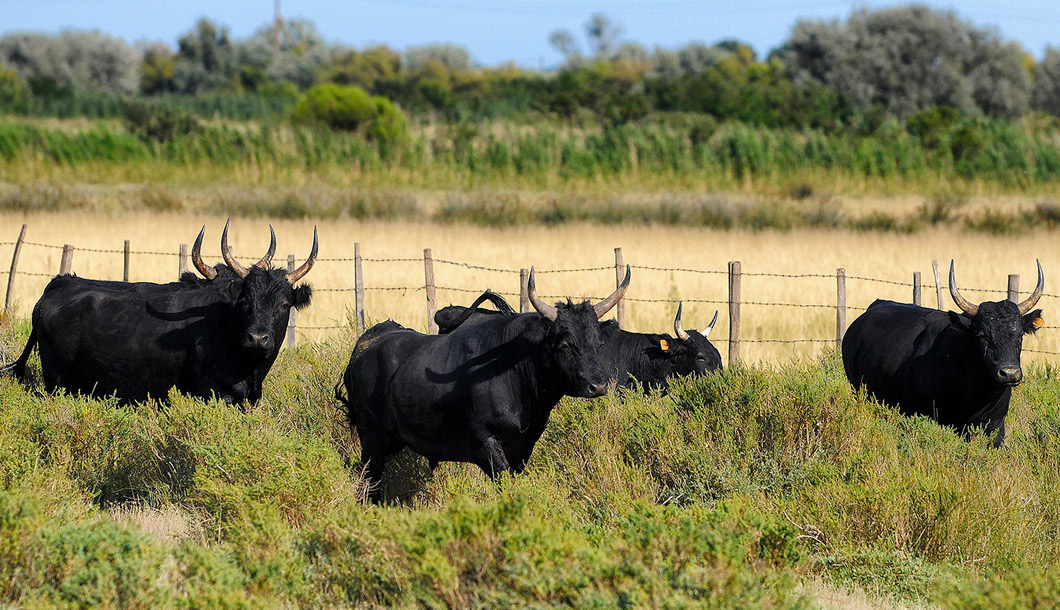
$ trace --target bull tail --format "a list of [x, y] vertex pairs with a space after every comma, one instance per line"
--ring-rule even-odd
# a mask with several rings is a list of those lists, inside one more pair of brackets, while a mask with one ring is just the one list
[[517, 313], [507, 302], [503, 296], [491, 290], [487, 289], [468, 307], [453, 321], [440, 330], [443, 334], [458, 327], [472, 315], [478, 311], [478, 306], [487, 301], [493, 304], [500, 313], [506, 315], [516, 315]]
[[343, 408], [347, 415], [351, 428], [355, 425], [353, 410], [350, 409], [349, 404], [349, 398], [345, 391], [345, 380], [344, 377], [334, 386], [334, 395], [336, 400], [343, 405]]
[[31, 332], [26, 345], [20, 357], [15, 361], [1, 368], [0, 369], [0, 376], [13, 376], [20, 382], [24, 380], [26, 365], [33, 349], [37, 343], [35, 327]]

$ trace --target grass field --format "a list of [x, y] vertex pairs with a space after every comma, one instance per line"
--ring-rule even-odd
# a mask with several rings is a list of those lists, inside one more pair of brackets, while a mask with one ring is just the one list
[[[330, 393], [349, 351], [349, 340], [304, 345], [283, 353], [266, 383], [264, 400], [251, 412], [174, 396], [170, 406], [122, 408], [109, 401], [47, 396], [0, 378], [0, 599], [17, 607], [101, 608], [486, 607], [923, 608], [1047, 608], [1057, 600], [1060, 515], [1057, 442], [1060, 417], [1056, 368], [1030, 367], [1025, 384], [1015, 392], [1006, 449], [994, 451], [983, 437], [969, 443], [923, 419], [904, 418], [851, 392], [836, 357], [734, 369], [709, 379], [680, 383], [669, 397], [624, 394], [596, 400], [566, 399], [557, 407], [525, 473], [492, 483], [469, 464], [444, 464], [432, 473], [422, 458], [403, 453], [388, 469], [383, 485], [399, 506], [364, 506], [358, 449]], [[21, 326], [0, 336], [5, 348], [22, 342], [27, 330]]]
[[[306, 279], [317, 288], [313, 304], [298, 315], [299, 347], [281, 352], [258, 407], [250, 411], [174, 396], [169, 406], [119, 407], [111, 401], [47, 395], [0, 378], [0, 606], [136, 608], [448, 607], [705, 608], [1050, 608], [1060, 599], [1060, 446], [1060, 375], [1055, 356], [1028, 351], [1060, 352], [1055, 322], [1060, 266], [1055, 231], [1041, 227], [1013, 237], [939, 226], [910, 234], [842, 229], [726, 230], [622, 223], [494, 228], [397, 220], [298, 220], [234, 214], [229, 238], [238, 257], [249, 264], [265, 251], [270, 221], [278, 234], [278, 259], [307, 256], [315, 223], [320, 231], [320, 260]], [[628, 327], [643, 331], [670, 331], [676, 300], [685, 300], [685, 327], [701, 327], [720, 309], [714, 342], [725, 356], [728, 321], [727, 300], [726, 263], [738, 259], [743, 265], [743, 356], [749, 364], [708, 379], [679, 383], [669, 397], [622, 394], [597, 400], [563, 399], [524, 474], [491, 482], [472, 466], [446, 463], [432, 473], [423, 459], [405, 452], [387, 469], [386, 492], [398, 505], [365, 506], [358, 447], [332, 393], [353, 345], [353, 243], [362, 244], [368, 323], [389, 318], [425, 330], [422, 249], [432, 248], [440, 304], [468, 302], [485, 287], [515, 293], [519, 268], [536, 266], [543, 295], [602, 296], [614, 287], [614, 247], [635, 267], [627, 305]], [[912, 272], [924, 275], [924, 303], [934, 305], [930, 261], [937, 258], [945, 272], [956, 258], [959, 286], [971, 300], [1002, 299], [1008, 273], [1019, 273], [1024, 294], [1033, 287], [1036, 257], [1046, 271], [1045, 328], [1024, 342], [1027, 380], [1014, 394], [1007, 446], [998, 452], [980, 437], [969, 443], [926, 420], [905, 418], [851, 391], [834, 351], [836, 268], [846, 269], [849, 322], [876, 297], [910, 301]], [[150, 213], [124, 202], [140, 185], [84, 185], [91, 202], [73, 211], [0, 213], [0, 242], [13, 242], [24, 222], [29, 227], [15, 282], [15, 311], [0, 329], [0, 353], [6, 363], [24, 346], [30, 309], [59, 263], [62, 243], [75, 245], [73, 270], [84, 277], [121, 279], [123, 239], [132, 244], [131, 280], [166, 281], [176, 278], [178, 247], [207, 225], [204, 259], [218, 262], [220, 233], [229, 212], [206, 213], [196, 204]], [[841, 197], [844, 213], [915, 212], [924, 197]], [[1037, 197], [974, 197], [968, 205], [1019, 211]], [[445, 202], [447, 191], [415, 192], [421, 201]], [[12, 245], [0, 245], [0, 268], [6, 269]]]
[[[1020, 274], [1022, 291], [1033, 289], [1036, 257], [1041, 260], [1046, 279], [1046, 295], [1040, 302], [1048, 326], [1024, 342], [1027, 350], [1060, 352], [1060, 337], [1052, 323], [1060, 271], [1054, 232], [1042, 229], [1018, 236], [996, 236], [951, 229], [928, 230], [913, 234], [824, 230], [761, 231], [689, 229], [677, 227], [579, 224], [496, 229], [471, 226], [338, 219], [319, 222], [320, 260], [307, 278], [317, 289], [312, 306], [298, 314], [299, 339], [315, 341], [349, 334], [353, 307], [353, 242], [360, 242], [365, 263], [366, 313], [369, 322], [391, 318], [415, 328], [427, 329], [422, 249], [432, 248], [439, 304], [467, 303], [486, 287], [509, 293], [510, 302], [517, 303], [518, 268], [534, 266], [542, 272], [538, 284], [540, 294], [571, 297], [607, 295], [614, 287], [614, 247], [623, 247], [624, 261], [637, 267], [708, 270], [704, 273], [635, 268], [627, 305], [628, 327], [645, 333], [670, 330], [677, 300], [685, 299], [685, 327], [703, 327], [717, 309], [722, 311], [712, 336], [723, 355], [727, 353], [727, 262], [733, 259], [743, 263], [742, 354], [746, 360], [782, 362], [789, 358], [821, 354], [835, 336], [836, 268], [846, 269], [848, 322], [877, 297], [911, 302], [911, 283], [914, 270], [923, 274], [923, 303], [935, 306], [931, 259], [939, 260], [945, 285], [949, 259], [956, 259], [958, 284], [973, 301], [1003, 299], [1008, 273]], [[130, 280], [167, 281], [176, 278], [179, 243], [190, 244], [203, 224], [208, 225], [203, 258], [210, 263], [220, 260], [219, 239], [225, 216], [186, 213], [138, 214], [116, 213], [0, 214], [0, 241], [14, 241], [23, 222], [28, 225], [27, 240], [56, 247], [24, 246], [15, 287], [16, 316], [27, 316], [49, 276], [58, 270], [62, 243], [75, 245], [73, 270], [83, 277], [121, 279], [123, 239], [131, 239], [131, 250], [164, 253], [132, 255]], [[249, 264], [263, 254], [268, 242], [268, 219], [235, 218], [229, 235], [235, 253]], [[314, 221], [271, 220], [278, 234], [278, 260], [292, 253], [300, 263], [309, 252]], [[503, 273], [444, 263], [448, 261], [508, 270]], [[1027, 352], [1027, 361], [1055, 359], [1054, 355]], [[608, 268], [575, 273], [547, 273], [553, 269]], [[0, 246], [0, 260], [9, 261], [12, 245]], [[943, 308], [953, 309], [948, 293], [943, 291]], [[418, 259], [390, 263], [371, 259]], [[791, 343], [758, 341], [816, 341]]]

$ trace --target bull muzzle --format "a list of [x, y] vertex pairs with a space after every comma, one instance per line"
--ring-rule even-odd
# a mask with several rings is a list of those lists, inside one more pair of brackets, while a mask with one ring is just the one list
[[1004, 367], [997, 370], [996, 375], [998, 382], [1007, 386], [1015, 386], [1021, 383], [1023, 378], [1021, 367]]
[[248, 348], [261, 351], [268, 351], [272, 349], [274, 345], [270, 332], [248, 332], [246, 337], [245, 344]]

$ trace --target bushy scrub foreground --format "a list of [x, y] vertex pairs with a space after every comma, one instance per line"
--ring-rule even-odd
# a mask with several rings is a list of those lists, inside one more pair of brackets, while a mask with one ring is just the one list
[[[959, 608], [1050, 607], [1060, 596], [1060, 370], [1035, 367], [1015, 394], [1006, 448], [993, 451], [983, 437], [969, 443], [925, 420], [904, 418], [850, 391], [837, 357], [728, 370], [719, 377], [680, 383], [667, 398], [626, 393], [595, 400], [566, 399], [558, 406], [525, 474], [492, 482], [470, 465], [444, 464], [431, 474], [424, 460], [404, 453], [387, 468], [387, 506], [365, 506], [357, 447], [332, 396], [353, 341], [343, 340], [284, 351], [266, 383], [264, 400], [248, 413], [227, 405], [172, 396], [171, 404], [121, 408], [112, 401], [46, 395], [0, 378], [0, 600], [22, 607], [623, 607], [802, 608], [817, 605], [804, 583], [817, 579], [894, 603]], [[0, 337], [7, 356], [19, 349], [28, 329], [19, 323]]]

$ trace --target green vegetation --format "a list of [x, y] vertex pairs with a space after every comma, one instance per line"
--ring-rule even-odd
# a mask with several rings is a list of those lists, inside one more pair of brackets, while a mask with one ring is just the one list
[[[1060, 513], [1060, 380], [1054, 368], [1033, 369], [1015, 397], [1006, 449], [993, 451], [984, 437], [968, 442], [924, 419], [907, 419], [850, 392], [836, 356], [777, 367], [738, 368], [707, 380], [679, 383], [670, 398], [628, 393], [596, 400], [565, 399], [555, 411], [526, 473], [490, 482], [475, 467], [447, 463], [432, 473], [423, 459], [405, 453], [387, 469], [386, 494], [400, 505], [364, 506], [358, 448], [330, 394], [352, 345], [341, 341], [284, 351], [266, 385], [265, 400], [250, 412], [173, 396], [170, 406], [119, 407], [112, 402], [43, 394], [0, 379], [0, 600], [21, 606], [92, 607], [308, 606], [473, 607], [812, 607], [797, 585], [814, 577], [902, 603], [934, 603], [941, 607], [1047, 607], [1057, 599]], [[5, 350], [20, 348], [26, 327], [4, 333]]]
[[[924, 132], [909, 133], [893, 122], [885, 134], [869, 137], [813, 130], [755, 127], [740, 123], [723, 123], [705, 133], [703, 124], [681, 114], [628, 126], [556, 126], [545, 121], [523, 124], [505, 121], [477, 125], [418, 123], [407, 136], [404, 117], [384, 100], [364, 96], [366, 119], [349, 119], [348, 127], [360, 126], [367, 136], [322, 128], [250, 123], [228, 123], [205, 125], [169, 105], [156, 108], [127, 107], [127, 130], [106, 121], [72, 129], [15, 120], [0, 121], [0, 166], [15, 176], [45, 169], [75, 171], [79, 166], [104, 164], [118, 177], [127, 178], [146, 167], [182, 168], [180, 176], [202, 167], [263, 172], [268, 175], [322, 176], [354, 172], [382, 177], [407, 176], [402, 180], [435, 187], [440, 176], [452, 184], [503, 183], [538, 185], [650, 179], [676, 184], [728, 186], [802, 184], [812, 189], [833, 183], [861, 183], [917, 186], [936, 183], [983, 184], [1013, 191], [1060, 183], [1060, 148], [1054, 143], [1060, 129], [970, 118]], [[301, 105], [298, 111], [332, 122], [323, 115], [339, 108], [313, 110]]]

